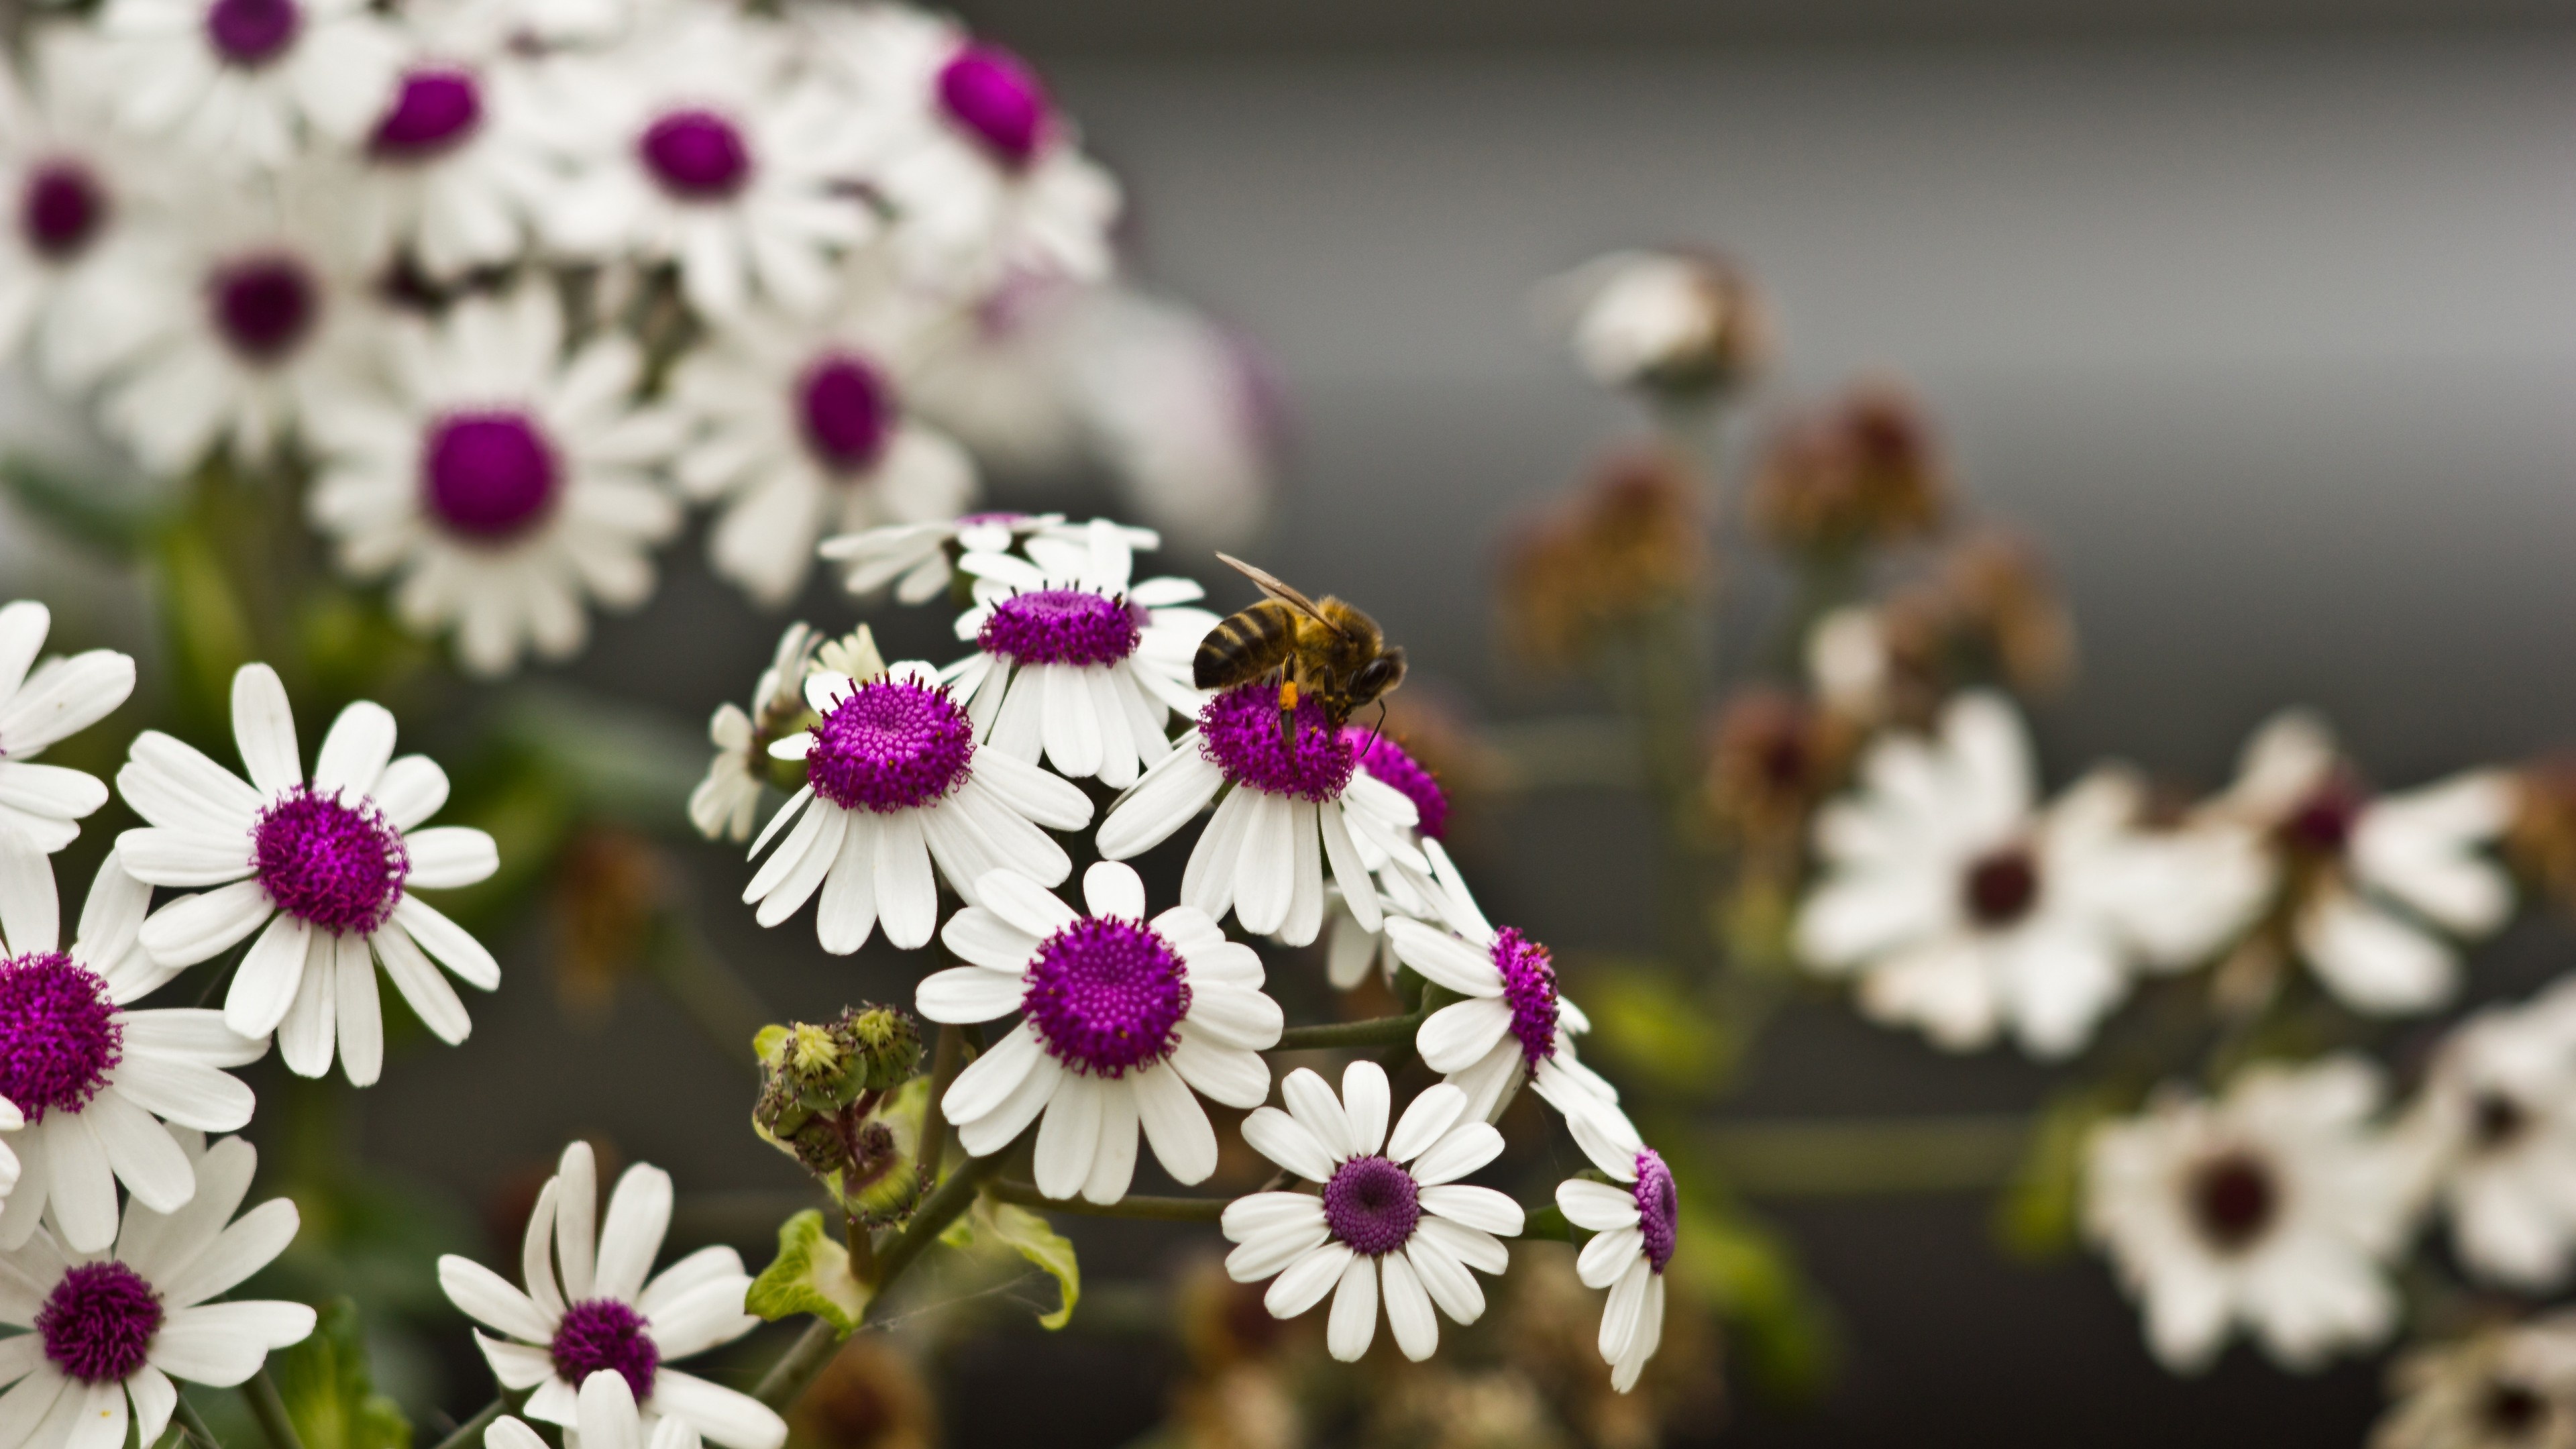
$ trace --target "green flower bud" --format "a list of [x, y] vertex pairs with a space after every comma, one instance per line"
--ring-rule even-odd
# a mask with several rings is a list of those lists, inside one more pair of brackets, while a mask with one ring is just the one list
[[876, 1226], [900, 1220], [910, 1212], [923, 1190], [915, 1154], [927, 1084], [914, 1082], [923, 1052], [918, 1026], [908, 1014], [890, 1007], [847, 1008], [835, 1021], [767, 1026], [753, 1043], [763, 1066], [763, 1086], [752, 1113], [755, 1132], [790, 1156], [827, 1188], [850, 1214]]

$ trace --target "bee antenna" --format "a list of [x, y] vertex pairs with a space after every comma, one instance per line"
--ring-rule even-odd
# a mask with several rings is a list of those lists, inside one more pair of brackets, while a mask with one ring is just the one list
[[1368, 741], [1363, 747], [1361, 753], [1366, 754], [1375, 745], [1382, 734], [1387, 716], [1387, 707], [1382, 698], [1379, 703], [1379, 715]]

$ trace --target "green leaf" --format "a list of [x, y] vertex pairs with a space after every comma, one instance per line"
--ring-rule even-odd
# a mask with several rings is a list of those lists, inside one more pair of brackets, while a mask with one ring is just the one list
[[968, 1250], [1006, 1247], [1056, 1279], [1061, 1295], [1060, 1306], [1053, 1312], [1040, 1316], [1039, 1324], [1051, 1330], [1066, 1326], [1080, 1297], [1080, 1272], [1073, 1244], [1054, 1232], [1048, 1220], [1032, 1210], [980, 1197], [971, 1213], [952, 1224], [941, 1236], [944, 1244]]
[[272, 1374], [305, 1449], [411, 1449], [414, 1429], [398, 1402], [373, 1390], [357, 1306], [353, 1299], [341, 1298], [323, 1305], [314, 1334], [268, 1359]]
[[788, 1219], [779, 1230], [779, 1254], [754, 1281], [745, 1299], [746, 1310], [772, 1322], [807, 1313], [829, 1323], [845, 1338], [862, 1320], [875, 1290], [852, 1276], [847, 1248], [827, 1230], [820, 1209], [808, 1209]]

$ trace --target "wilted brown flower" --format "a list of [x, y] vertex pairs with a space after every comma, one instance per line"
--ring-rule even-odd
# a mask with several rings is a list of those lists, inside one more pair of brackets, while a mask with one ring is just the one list
[[1506, 637], [1513, 656], [1560, 669], [1580, 661], [1610, 632], [1698, 594], [1706, 583], [1710, 555], [1693, 479], [1677, 461], [1658, 451], [1635, 451], [1615, 455], [1565, 504], [1524, 526], [1506, 549], [1501, 593]]
[[2537, 890], [2568, 906], [2576, 906], [2576, 751], [2564, 751], [2525, 766], [2517, 773], [2517, 811], [2503, 843], [2504, 854], [2516, 873]]
[[553, 956], [555, 990], [564, 1012], [578, 1020], [595, 1020], [612, 1004], [619, 983], [641, 966], [668, 900], [672, 872], [658, 848], [643, 836], [610, 826], [593, 826], [579, 832], [566, 847], [553, 882], [553, 911], [560, 944]]
[[1840, 783], [1854, 740], [1850, 722], [1782, 690], [1758, 688], [1741, 693], [1724, 707], [1715, 725], [1703, 787], [1706, 806], [1720, 828], [1758, 848], [1796, 842], [1814, 805]]
[[1988, 528], [1957, 544], [1945, 557], [1940, 581], [1954, 643], [1984, 651], [1993, 667], [2012, 688], [2028, 695], [2062, 688], [2072, 674], [2076, 655], [2072, 619], [2038, 549], [2024, 538], [1999, 528]]
[[1436, 1360], [1394, 1375], [1384, 1391], [1370, 1396], [1366, 1443], [1415, 1449], [1573, 1449], [1577, 1442], [1559, 1420], [1554, 1408], [1526, 1377], [1507, 1368], [1471, 1368]]
[[939, 1438], [935, 1401], [917, 1360], [888, 1335], [871, 1333], [852, 1336], [825, 1366], [788, 1416], [792, 1449], [929, 1449]]
[[1793, 421], [1776, 436], [1753, 484], [1749, 505], [1753, 526], [1775, 545], [1796, 553], [1833, 556], [1935, 532], [1945, 517], [1952, 490], [1945, 461], [1929, 417], [1910, 389], [1884, 379], [1858, 382], [1830, 407]]

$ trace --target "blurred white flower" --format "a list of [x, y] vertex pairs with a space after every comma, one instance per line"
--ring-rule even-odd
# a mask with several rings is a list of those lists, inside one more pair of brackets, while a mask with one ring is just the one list
[[2293, 934], [2299, 950], [2333, 995], [2357, 1011], [2388, 1016], [2430, 1010], [2450, 1000], [2459, 987], [2460, 965], [2451, 937], [2482, 937], [2505, 923], [2514, 902], [2510, 877], [2481, 853], [2510, 824], [2516, 800], [2506, 772], [2477, 770], [2404, 793], [2371, 796], [2360, 786], [2321, 719], [2295, 710], [2271, 719], [2246, 745], [2235, 784], [2207, 808], [2210, 816], [2266, 833], [2276, 847], [2294, 910]]
[[353, 140], [383, 111], [403, 50], [392, 24], [374, 14], [363, 0], [109, 0], [97, 23], [115, 45], [104, 59], [114, 78], [117, 120], [138, 132], [164, 138], [226, 171], [279, 167], [294, 157], [309, 132], [338, 143]]
[[455, 627], [460, 660], [478, 675], [508, 673], [530, 647], [543, 659], [568, 658], [587, 638], [584, 594], [613, 609], [637, 606], [654, 588], [649, 549], [678, 528], [680, 511], [653, 476], [681, 439], [675, 418], [635, 402], [643, 358], [633, 340], [617, 333], [590, 340], [566, 356], [561, 318], [549, 289], [530, 284], [505, 297], [465, 301], [434, 327], [407, 319], [393, 335], [389, 391], [342, 393], [314, 417], [314, 443], [324, 462], [308, 501], [315, 522], [334, 538], [342, 565], [363, 578], [397, 572], [394, 606], [409, 627], [425, 631]]
[[360, 249], [378, 265], [402, 255], [430, 279], [444, 281], [470, 269], [505, 264], [520, 255], [563, 178], [536, 122], [539, 84], [527, 61], [505, 48], [507, 36], [484, 37], [464, 21], [437, 22], [452, 9], [441, 6], [413, 18], [422, 33], [360, 147], [346, 192]]
[[975, 489], [975, 467], [963, 448], [910, 413], [906, 383], [927, 340], [927, 322], [886, 284], [850, 275], [841, 306], [793, 315], [768, 306], [747, 309], [682, 358], [670, 375], [671, 404], [690, 424], [693, 438], [674, 464], [677, 478], [694, 497], [723, 502], [708, 543], [712, 567], [764, 605], [781, 606], [805, 585], [821, 538], [887, 523], [912, 524], [951, 519], [967, 505]]
[[1887, 710], [1894, 669], [1881, 613], [1870, 606], [1846, 605], [1823, 615], [1810, 630], [1806, 644], [1807, 674], [1824, 706], [1855, 721], [1876, 722]]
[[7, 197], [8, 224], [0, 227], [0, 355], [13, 356], [30, 347], [42, 372], [50, 378], [56, 298], [91, 268], [133, 242], [132, 212], [139, 199], [156, 190], [149, 150], [122, 143], [95, 124], [96, 105], [66, 73], [78, 73], [80, 52], [96, 45], [88, 31], [46, 24], [30, 35], [24, 90], [7, 70], [0, 70], [0, 196]]
[[2286, 1368], [2312, 1370], [2334, 1353], [2376, 1345], [2394, 1328], [2400, 1304], [2386, 1273], [2411, 1225], [2409, 1182], [2402, 1158], [2371, 1121], [2381, 1099], [2377, 1067], [2358, 1057], [2339, 1056], [2303, 1066], [2261, 1063], [2244, 1071], [2217, 1101], [2174, 1095], [2154, 1102], [2144, 1114], [2098, 1127], [2087, 1149], [2082, 1210], [2086, 1233], [2109, 1257], [2124, 1287], [2144, 1301], [2147, 1341], [2159, 1360], [2178, 1373], [2209, 1367], [2239, 1322]]
[[[766, 734], [805, 708], [803, 685], [821, 640], [812, 627], [800, 621], [789, 626], [781, 636], [770, 665], [756, 681], [749, 709], [728, 702], [719, 706], [709, 724], [710, 741], [718, 748], [707, 775], [693, 791], [687, 807], [692, 823], [706, 839], [748, 840], [750, 836], [767, 768]], [[848, 671], [863, 680], [883, 671], [881, 661], [873, 671]]]
[[2119, 771], [2096, 771], [2043, 810], [2035, 801], [2035, 768], [2020, 720], [2000, 696], [1978, 692], [1954, 699], [1941, 716], [1938, 737], [1896, 736], [1878, 741], [1861, 760], [1858, 792], [1830, 805], [1816, 821], [1816, 850], [1829, 873], [1802, 904], [1795, 931], [1800, 954], [1820, 974], [1858, 974], [1861, 1009], [1880, 1020], [1920, 1025], [1936, 1044], [1955, 1051], [1983, 1047], [2007, 1028], [2033, 1056], [2064, 1056], [2086, 1045], [2100, 1019], [2124, 998], [2136, 968], [2189, 964], [2240, 930], [2261, 898], [2263, 861], [2245, 832], [2216, 830], [2145, 834], [2133, 827], [2141, 806], [2137, 785]]
[[1673, 251], [1617, 251], [1600, 256], [1542, 286], [1536, 300], [1543, 319], [1564, 330], [1579, 367], [1598, 384], [1612, 388], [1641, 387], [1685, 395], [1725, 386], [1762, 359], [1769, 346], [1769, 325], [1754, 296], [1732, 269], [1711, 256]]
[[2413, 1152], [2424, 1189], [2446, 1209], [2457, 1254], [2465, 1265], [2488, 1278], [2526, 1291], [2550, 1289], [2566, 1279], [2576, 1242], [2576, 983], [2566, 983], [2521, 1007], [2486, 1009], [2455, 1028], [2440, 1044], [2418, 1097], [2405, 1115], [2400, 1136]]
[[2576, 1315], [2561, 1313], [2528, 1322], [2478, 1330], [2461, 1340], [2418, 1347], [2398, 1357], [2387, 1376], [2394, 1402], [2372, 1430], [2368, 1449], [2576, 1449]]

